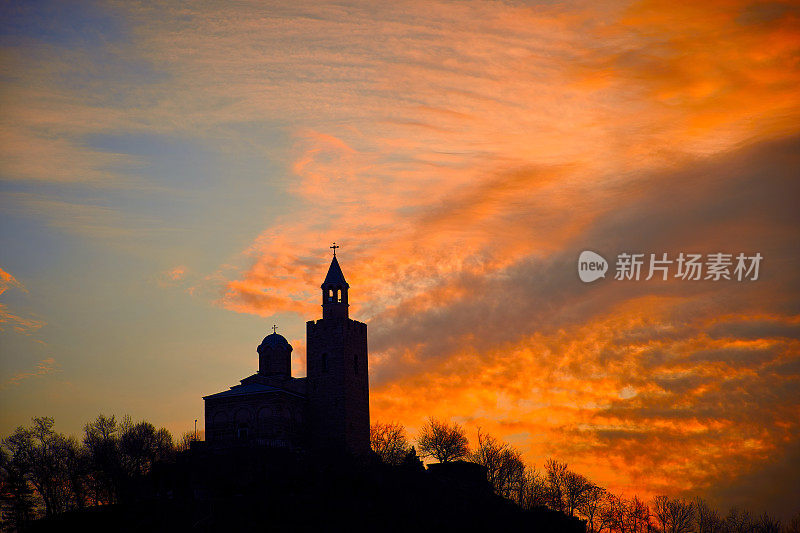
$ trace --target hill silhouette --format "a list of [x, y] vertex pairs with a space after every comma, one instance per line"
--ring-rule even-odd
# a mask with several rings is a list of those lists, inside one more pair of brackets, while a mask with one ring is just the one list
[[152, 471], [121, 503], [80, 511], [72, 511], [34, 522], [29, 531], [60, 531], [64, 529], [86, 531], [308, 531], [320, 529], [331, 531], [470, 531], [479, 529], [486, 531], [523, 530], [547, 532], [585, 532], [585, 522], [548, 509], [523, 510], [491, 491], [483, 466], [462, 461], [424, 466], [415, 456], [397, 466], [384, 464], [375, 457], [323, 456], [277, 449], [242, 448], [220, 451], [207, 450], [200, 442], [190, 450], [176, 455], [174, 462], [155, 463]]

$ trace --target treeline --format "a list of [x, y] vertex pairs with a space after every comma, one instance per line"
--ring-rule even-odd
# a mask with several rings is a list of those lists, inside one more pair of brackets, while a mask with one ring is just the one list
[[586, 520], [587, 533], [800, 533], [800, 512], [786, 525], [767, 514], [755, 515], [736, 506], [723, 516], [702, 498], [691, 500], [658, 496], [648, 503], [635, 496], [631, 498], [616, 495], [580, 474], [569, 469], [566, 463], [553, 459], [547, 459], [542, 470], [526, 464], [517, 448], [478, 429], [476, 446], [470, 449], [466, 431], [460, 425], [429, 418], [415, 439], [416, 447], [411, 446], [404, 427], [397, 423], [376, 423], [371, 426], [371, 447], [385, 463], [398, 465], [417, 454], [443, 462], [462, 459], [482, 465], [486, 470], [487, 481], [495, 493], [514, 502], [524, 509], [539, 509], [543, 507]]
[[[689, 500], [659, 496], [648, 502], [615, 494], [570, 469], [566, 463], [553, 459], [547, 459], [541, 470], [525, 463], [518, 449], [479, 429], [474, 447], [470, 447], [466, 432], [460, 425], [430, 418], [421, 429], [412, 447], [404, 427], [396, 423], [375, 423], [370, 427], [371, 447], [383, 462], [394, 465], [418, 463], [417, 453], [444, 463], [462, 459], [482, 465], [485, 469], [488, 484], [495, 493], [527, 510], [549, 509], [586, 520], [587, 533], [800, 533], [800, 513], [786, 525], [766, 514], [754, 515], [741, 508], [733, 508], [724, 516], [701, 498]], [[30, 427], [20, 427], [0, 442], [0, 522], [3, 530], [22, 531], [30, 521], [42, 517], [51, 517], [67, 511], [128, 501], [142, 489], [156, 462], [172, 461], [177, 451], [188, 449], [195, 436], [188, 431], [175, 443], [169, 431], [144, 421], [134, 423], [128, 415], [120, 419], [101, 415], [85, 425], [81, 440], [54, 431], [52, 417], [34, 418]]]
[[44, 516], [49, 517], [71, 510], [119, 502], [128, 494], [133, 493], [157, 461], [169, 460], [178, 449], [187, 447], [193, 436], [187, 432], [176, 447], [170, 432], [144, 421], [134, 423], [128, 415], [117, 421], [114, 416], [108, 417], [101, 415], [85, 425], [82, 440], [56, 432], [53, 428], [54, 420], [49, 417], [33, 418], [31, 427], [18, 427], [13, 434], [3, 439], [0, 448], [0, 520], [4, 530], [21, 530], [30, 521]]

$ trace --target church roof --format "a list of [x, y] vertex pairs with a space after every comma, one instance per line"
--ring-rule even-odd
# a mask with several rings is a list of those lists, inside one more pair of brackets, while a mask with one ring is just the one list
[[284, 389], [259, 383], [248, 383], [231, 387], [230, 390], [202, 397], [204, 400], [212, 398], [217, 398], [238, 396], [263, 393], [284, 393], [296, 396], [302, 396], [294, 392]]
[[343, 274], [340, 266], [336, 257], [334, 256], [325, 279], [323, 283], [323, 286], [328, 284], [341, 285], [349, 286], [346, 281]]
[[281, 335], [276, 333], [273, 333], [266, 336], [262, 341], [261, 346], [282, 347], [290, 346], [286, 338]]

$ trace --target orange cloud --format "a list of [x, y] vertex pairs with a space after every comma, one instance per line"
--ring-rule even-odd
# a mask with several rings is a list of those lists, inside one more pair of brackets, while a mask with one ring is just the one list
[[[747, 464], [764, 460], [783, 446], [784, 439], [797, 434], [798, 396], [793, 390], [800, 380], [796, 373], [780, 377], [779, 368], [800, 363], [800, 340], [777, 337], [747, 341], [710, 338], [705, 332], [716, 327], [750, 323], [764, 325], [761, 317], [717, 317], [689, 326], [669, 322], [670, 301], [649, 300], [644, 315], [639, 304], [626, 305], [590, 323], [551, 334], [539, 334], [521, 339], [517, 344], [482, 353], [459, 352], [439, 362], [428, 360], [418, 362], [419, 372], [398, 380], [389, 380], [372, 388], [372, 408], [375, 419], [400, 419], [415, 429], [429, 414], [461, 420], [473, 431], [479, 426], [522, 446], [529, 461], [541, 465], [546, 456], [560, 456], [590, 477], [614, 490], [649, 496], [665, 491], [694, 491], [703, 489], [723, 478], [731, 478]], [[769, 326], [798, 328], [800, 317], [771, 317]], [[750, 404], [749, 395], [762, 396], [759, 407]], [[631, 387], [636, 394], [620, 394]]]
[[[594, 198], [599, 205], [580, 197], [585, 190], [571, 191], [570, 170], [553, 169], [500, 176], [495, 185], [466, 185], [439, 207], [412, 210], [390, 230], [371, 224], [368, 232], [352, 220], [365, 211], [336, 215], [347, 241], [328, 230], [327, 238], [345, 243], [341, 253], [346, 275], [353, 288], [354, 316], [369, 320], [371, 331], [371, 408], [374, 419], [403, 421], [413, 434], [428, 415], [456, 419], [473, 431], [479, 426], [521, 447], [530, 462], [541, 465], [545, 457], [557, 455], [611, 490], [648, 497], [661, 492], [690, 493], [708, 491], [779, 454], [797, 440], [800, 320], [787, 293], [796, 294], [795, 253], [789, 253], [793, 207], [780, 199], [787, 195], [796, 139], [640, 176], [630, 190], [614, 184]], [[573, 270], [580, 249], [645, 251], [714, 250], [736, 247], [772, 256], [769, 275], [750, 285], [681, 282], [581, 285]], [[268, 231], [249, 252], [257, 261], [245, 277], [259, 280], [261, 289], [286, 296], [287, 301], [270, 301], [269, 312], [277, 312], [293, 298], [309, 306], [304, 317], [316, 317], [317, 287], [327, 263], [323, 251], [305, 254], [304, 236], [318, 243], [326, 239], [301, 222]], [[567, 212], [571, 203], [587, 210], [539, 242], [523, 225]], [[234, 291], [228, 295], [240, 310], [255, 311]], [[483, 234], [481, 227], [496, 216], [497, 226]], [[553, 198], [551, 202], [528, 202], [527, 195]]]
[[24, 286], [12, 275], [6, 271], [0, 268], [0, 295], [2, 295], [9, 287], [13, 287], [25, 291]]
[[[41, 328], [45, 323], [36, 319], [23, 317], [11, 312], [6, 304], [0, 302], [0, 331], [9, 326], [19, 333], [29, 334]], [[27, 289], [11, 274], [0, 267], [0, 296], [8, 289], [13, 288], [27, 293]]]
[[[160, 273], [155, 281], [160, 287], [174, 286], [186, 282], [189, 270], [186, 266], [179, 265]], [[189, 287], [187, 292], [193, 293], [195, 288], [196, 287]]]
[[32, 378], [44, 376], [59, 371], [55, 359], [51, 357], [41, 360], [32, 371], [17, 373], [6, 380], [0, 385], [0, 390], [10, 386], [14, 386], [25, 380]]
[[[612, 489], [647, 494], [698, 489], [722, 482], [798, 442], [797, 353], [797, 125], [800, 121], [798, 12], [794, 6], [763, 6], [741, 2], [515, 5], [486, 2], [405, 2], [384, 5], [361, 3], [327, 5], [203, 4], [175, 7], [130, 3], [117, 7], [132, 28], [125, 52], [166, 76], [128, 89], [123, 107], [52, 83], [60, 64], [91, 65], [91, 57], [46, 47], [14, 60], [37, 66], [20, 72], [4, 100], [25, 114], [2, 114], [0, 130], [12, 151], [4, 170], [9, 179], [118, 184], [121, 176], [107, 169], [140, 163], [121, 155], [100, 154], [82, 145], [86, 137], [115, 130], [201, 137], [256, 148], [285, 166], [285, 194], [298, 202], [297, 209], [274, 220], [242, 255], [239, 273], [224, 267], [206, 279], [224, 308], [267, 316], [289, 310], [309, 319], [317, 315], [328, 242], [337, 241], [351, 289], [352, 315], [370, 322], [373, 416], [417, 426], [430, 414], [485, 428], [523, 448], [531, 462], [556, 454]], [[762, 250], [765, 276], [756, 284], [658, 283], [581, 285], [573, 266], [580, 250], [674, 252], [688, 247], [701, 252]], [[68, 205], [59, 200], [17, 195], [19, 208], [54, 215], [86, 235], [104, 234], [116, 214], [101, 207]], [[285, 154], [231, 125], [287, 124], [293, 147]]]
[[177, 266], [170, 270], [166, 273], [169, 278], [174, 281], [180, 280], [184, 278], [186, 274], [186, 268], [182, 266]]

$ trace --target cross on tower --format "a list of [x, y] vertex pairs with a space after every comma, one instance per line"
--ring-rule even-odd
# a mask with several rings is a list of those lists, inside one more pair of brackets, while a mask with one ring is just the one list
[[277, 326], [275, 325], [271, 326], [273, 327], [273, 333], [276, 333]]
[[337, 243], [333, 242], [333, 245], [329, 248], [333, 249], [333, 255], [335, 258], [336, 254], [336, 249], [341, 247], [335, 244]]

